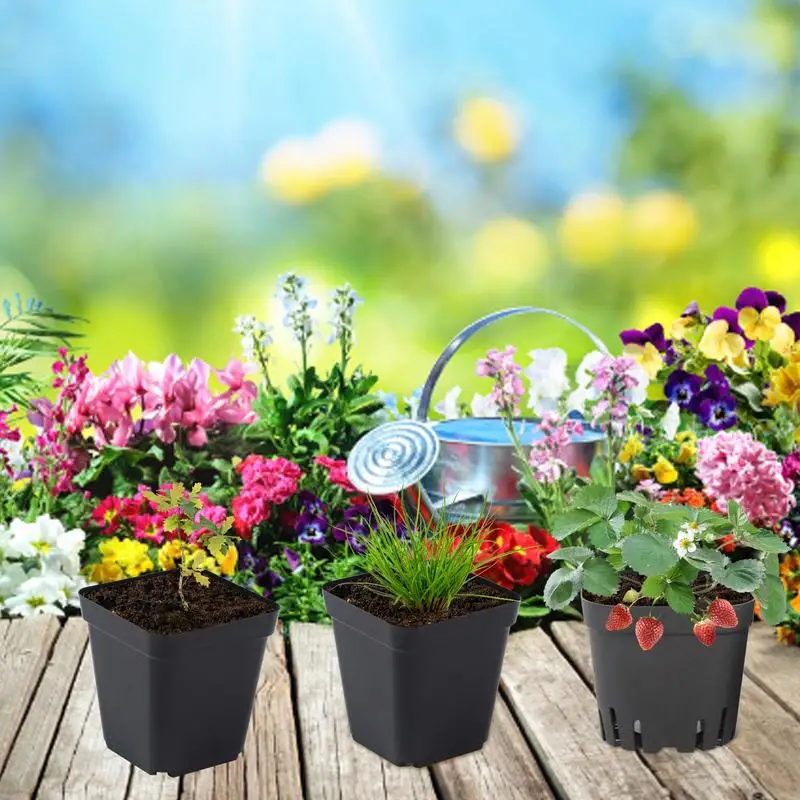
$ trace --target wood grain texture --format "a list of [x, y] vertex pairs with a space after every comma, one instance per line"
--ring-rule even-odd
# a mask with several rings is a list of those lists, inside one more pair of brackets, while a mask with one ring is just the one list
[[509, 800], [548, 800], [554, 797], [525, 739], [503, 699], [498, 697], [496, 704], [489, 738], [481, 751], [465, 755], [433, 766], [432, 770], [440, 793], [444, 800], [483, 800], [492, 796]]
[[126, 800], [178, 800], [180, 789], [180, 782], [178, 778], [172, 778], [165, 774], [150, 775], [133, 766]]
[[[754, 797], [768, 798], [773, 796], [765, 784], [758, 780], [730, 747], [722, 747], [707, 751], [697, 751], [690, 753], [678, 753], [671, 749], [652, 754], [644, 753], [639, 754], [664, 785], [680, 800], [693, 800], [698, 797], [714, 800], [749, 800]], [[555, 639], [589, 685], [594, 686], [588, 632], [584, 624], [575, 622], [557, 622], [550, 627]], [[739, 730], [747, 723], [740, 712]]]
[[78, 668], [87, 644], [88, 634], [86, 625], [79, 618], [68, 619], [56, 640], [52, 654], [45, 668], [39, 685], [0, 777], [0, 798], [20, 800], [34, 795]]
[[564, 797], [586, 800], [652, 800], [669, 797], [669, 792], [660, 784], [635, 753], [610, 747], [596, 734], [597, 710], [594, 696], [544, 631], [536, 628], [510, 636], [502, 677], [503, 690], [552, 783]]
[[350, 735], [340, 678], [332, 628], [326, 626], [294, 623], [291, 627], [292, 661], [296, 683], [297, 708], [305, 766], [305, 797], [309, 800], [433, 800], [436, 796], [428, 770], [394, 766], [354, 742]]
[[783, 645], [776, 641], [774, 629], [758, 622], [752, 626], [749, 638], [745, 670], [750, 678], [777, 700], [781, 705], [787, 708], [800, 720], [800, 647]]

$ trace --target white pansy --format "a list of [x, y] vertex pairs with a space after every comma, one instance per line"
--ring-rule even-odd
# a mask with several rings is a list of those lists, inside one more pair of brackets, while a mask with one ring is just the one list
[[564, 393], [569, 389], [569, 380], [566, 375], [567, 357], [565, 351], [559, 348], [535, 349], [529, 352], [532, 362], [524, 371], [531, 385], [528, 405], [538, 416], [547, 411], [556, 410], [559, 402]]
[[569, 395], [567, 399], [567, 410], [583, 413], [587, 403], [598, 399], [599, 393], [592, 385], [594, 378], [593, 371], [604, 355], [601, 351], [592, 351], [585, 355], [576, 371], [575, 377], [576, 387]]
[[471, 410], [474, 417], [495, 417], [499, 416], [499, 408], [491, 394], [485, 395], [480, 395], [476, 393], [473, 397], [471, 403]]
[[17, 593], [19, 586], [25, 581], [28, 576], [23, 567], [19, 562], [4, 562], [0, 561], [0, 607], [1, 609], [5, 600]]
[[629, 391], [629, 401], [631, 405], [638, 406], [644, 404], [647, 398], [647, 388], [651, 380], [641, 365], [636, 363], [630, 372], [637, 381], [637, 385]]
[[456, 419], [460, 417], [460, 412], [458, 400], [461, 393], [461, 387], [457, 385], [452, 388], [445, 396], [444, 400], [437, 404], [434, 410], [446, 419]]
[[680, 423], [680, 408], [677, 403], [671, 403], [663, 417], [661, 423], [665, 438], [669, 441], [673, 441], [677, 433]]
[[61, 616], [65, 615], [61, 607], [67, 604], [68, 598], [61, 586], [59, 578], [51, 573], [28, 578], [17, 589], [16, 593], [5, 601], [5, 610], [12, 616], [27, 617], [46, 614]]

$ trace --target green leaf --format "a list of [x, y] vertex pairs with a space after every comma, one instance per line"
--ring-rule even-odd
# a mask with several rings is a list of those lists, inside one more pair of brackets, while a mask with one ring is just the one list
[[576, 546], [574, 547], [566, 547], [560, 548], [548, 554], [548, 558], [552, 561], [559, 560], [569, 561], [577, 563], [581, 563], [593, 555], [593, 551], [586, 547]]
[[548, 616], [552, 610], [540, 604], [542, 598], [530, 597], [522, 601], [519, 605], [518, 612], [518, 616], [524, 618], [540, 618]]
[[617, 497], [612, 489], [595, 485], [588, 485], [580, 489], [573, 497], [572, 504], [575, 508], [589, 511], [606, 520], [615, 515], [617, 511]]
[[729, 561], [728, 557], [718, 550], [706, 547], [698, 547], [696, 550], [684, 556], [684, 560], [693, 566], [708, 571], [723, 569]]
[[579, 588], [579, 573], [575, 570], [564, 566], [551, 573], [544, 588], [544, 600], [548, 607], [557, 610], [567, 606], [577, 595]]
[[744, 397], [752, 410], [756, 412], [763, 412], [762, 393], [762, 389], [752, 382], [747, 382], [740, 384], [733, 384], [732, 390]]
[[699, 569], [695, 566], [682, 559], [681, 561], [667, 573], [666, 577], [670, 580], [691, 585], [698, 575]]
[[206, 538], [204, 543], [208, 551], [219, 561], [225, 560], [232, 543], [223, 535], [213, 535]]
[[694, 595], [691, 587], [685, 584], [674, 582], [666, 584], [664, 595], [669, 605], [676, 613], [681, 614], [688, 615], [692, 613], [694, 608]]
[[560, 541], [573, 534], [586, 529], [591, 524], [597, 519], [596, 515], [585, 510], [580, 510], [576, 509], [567, 512], [555, 518], [552, 529], [551, 534], [556, 540]]
[[779, 560], [776, 553], [768, 553], [764, 559], [765, 568], [768, 575], [779, 576]]
[[738, 592], [754, 592], [761, 584], [764, 579], [766, 570], [764, 565], [760, 560], [752, 559], [745, 559], [730, 563], [722, 571], [711, 573], [715, 580], [728, 588]]
[[612, 596], [618, 587], [619, 580], [618, 573], [606, 559], [600, 558], [593, 558], [583, 563], [583, 590], [602, 597]]
[[770, 625], [777, 625], [783, 620], [786, 614], [786, 593], [783, 583], [776, 575], [768, 574], [765, 578], [763, 584], [755, 590], [754, 594], [760, 605], [760, 614], [763, 621]]
[[623, 569], [625, 565], [623, 556], [620, 548], [613, 547], [615, 548], [609, 548], [606, 552], [607, 559], [614, 569], [619, 572]]
[[728, 520], [735, 532], [749, 525], [749, 519], [738, 503], [731, 499], [728, 503]]
[[599, 550], [603, 550], [616, 542], [618, 538], [617, 533], [608, 521], [604, 520], [600, 520], [591, 526], [588, 530], [588, 538], [593, 547]]
[[623, 491], [616, 494], [618, 501], [628, 502], [638, 506], [648, 506], [652, 503], [645, 496], [639, 493], [631, 491]]
[[659, 598], [663, 596], [666, 584], [665, 579], [661, 576], [650, 576], [643, 583], [640, 592], [642, 596], [653, 599]]
[[165, 518], [162, 524], [162, 526], [165, 532], [172, 532], [178, 529], [180, 520], [177, 515], [172, 515]]
[[623, 541], [622, 550], [625, 561], [634, 570], [645, 576], [651, 576], [663, 574], [678, 562], [677, 553], [670, 543], [652, 533], [640, 533], [627, 538]]
[[789, 549], [788, 544], [781, 538], [777, 535], [767, 530], [757, 529], [756, 531], [739, 537], [740, 541], [747, 546], [762, 552], [773, 553], [786, 553]]

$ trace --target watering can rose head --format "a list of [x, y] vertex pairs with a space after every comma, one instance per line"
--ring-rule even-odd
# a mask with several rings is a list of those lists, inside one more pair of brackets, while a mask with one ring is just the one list
[[[549, 577], [544, 592], [545, 602], [553, 609], [565, 608], [581, 593], [609, 604], [608, 630], [620, 630], [632, 624], [631, 608], [649, 608], [649, 614], [637, 621], [636, 634], [642, 649], [650, 650], [663, 635], [663, 624], [658, 617], [658, 607], [668, 606], [671, 610], [692, 620], [696, 637], [702, 644], [711, 645], [716, 628], [737, 627], [736, 609], [729, 601], [744, 602], [752, 595], [759, 602], [761, 618], [772, 625], [782, 621], [786, 607], [785, 593], [778, 571], [778, 555], [789, 548], [777, 534], [752, 524], [739, 504], [729, 500], [725, 516], [708, 508], [668, 504], [638, 492], [620, 492], [598, 485], [586, 485], [571, 493], [566, 510], [554, 519], [552, 534], [563, 545], [548, 557], [562, 564]], [[733, 560], [724, 552], [736, 546], [752, 551], [752, 556]]]

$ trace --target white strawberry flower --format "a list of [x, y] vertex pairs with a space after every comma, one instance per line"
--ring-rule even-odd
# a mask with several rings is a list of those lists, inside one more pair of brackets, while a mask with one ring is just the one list
[[706, 527], [694, 521], [682, 524], [673, 543], [673, 545], [679, 557], [683, 558], [689, 553], [694, 552], [697, 548], [695, 541], [696, 536], [701, 536]]

